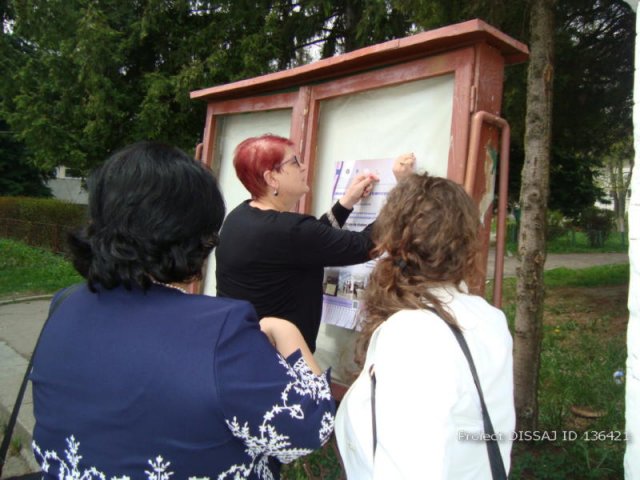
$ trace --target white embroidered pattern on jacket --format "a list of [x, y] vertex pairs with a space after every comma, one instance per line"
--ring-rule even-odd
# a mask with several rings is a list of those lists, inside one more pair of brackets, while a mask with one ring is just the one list
[[[53, 451], [46, 451], [43, 453], [35, 441], [32, 442], [32, 446], [36, 459], [40, 459], [40, 464], [43, 471], [48, 473], [52, 466], [50, 460], [56, 461], [59, 466], [57, 477], [60, 479], [89, 480], [98, 479], [103, 480], [107, 480], [107, 475], [99, 470], [94, 466], [88, 468], [83, 471], [79, 471], [79, 463], [82, 457], [79, 453], [80, 442], [77, 441], [73, 435], [66, 439], [67, 447], [65, 451], [66, 461]], [[169, 471], [170, 462], [164, 460], [162, 456], [158, 455], [154, 460], [147, 460], [152, 470], [144, 470], [148, 480], [170, 480], [174, 472]], [[109, 480], [132, 480], [127, 474], [123, 476], [112, 476]], [[189, 480], [210, 480], [210, 477], [189, 477]]]
[[[273, 480], [274, 476], [269, 468], [268, 459], [273, 456], [283, 463], [288, 463], [304, 455], [311, 453], [312, 449], [300, 448], [292, 448], [288, 436], [279, 434], [271, 422], [277, 415], [286, 414], [297, 420], [305, 420], [301, 404], [289, 404], [289, 395], [292, 390], [300, 396], [308, 397], [317, 402], [331, 399], [331, 394], [327, 374], [315, 376], [301, 356], [291, 367], [279, 354], [279, 363], [285, 367], [287, 373], [292, 379], [281, 393], [281, 403], [274, 406], [263, 415], [263, 421], [258, 429], [260, 433], [256, 436], [252, 435], [248, 421], [241, 425], [235, 416], [231, 421], [225, 420], [234, 436], [242, 440], [246, 447], [245, 451], [250, 458], [249, 462], [242, 465], [234, 465], [218, 475], [217, 480], [229, 478], [238, 479], [248, 478], [253, 471], [259, 479]], [[61, 479], [86, 480], [107, 480], [107, 475], [92, 466], [80, 472], [79, 465], [82, 457], [79, 453], [80, 443], [73, 435], [66, 439], [67, 447], [62, 458], [54, 451], [42, 451], [34, 440], [32, 444], [33, 452], [43, 471], [48, 473], [54, 461], [58, 466], [57, 478]], [[175, 474], [169, 468], [171, 463], [159, 455], [153, 460], [148, 460], [151, 470], [144, 470], [148, 480], [179, 480], [170, 478]], [[319, 432], [320, 443], [325, 444], [334, 429], [334, 416], [329, 412], [325, 412], [322, 417]], [[132, 480], [128, 475], [123, 476], [113, 476], [108, 480]], [[188, 480], [211, 480], [211, 477], [189, 477]]]
[[[246, 452], [251, 459], [250, 464], [234, 465], [218, 476], [218, 480], [224, 480], [231, 473], [234, 479], [247, 478], [253, 470], [260, 479], [270, 480], [274, 478], [272, 473], [268, 466], [268, 457], [274, 457], [283, 463], [289, 463], [299, 457], [311, 453], [312, 449], [292, 448], [288, 436], [278, 433], [275, 426], [270, 423], [278, 415], [287, 413], [293, 418], [304, 421], [304, 413], [300, 404], [289, 404], [289, 395], [292, 390], [301, 396], [309, 397], [315, 401], [331, 399], [331, 393], [326, 374], [318, 376], [312, 372], [301, 356], [291, 367], [282, 356], [278, 355], [279, 363], [285, 367], [289, 376], [293, 379], [285, 388], [281, 395], [282, 402], [274, 406], [264, 414], [262, 423], [259, 427], [258, 435], [253, 435], [247, 421], [241, 424], [235, 416], [226, 422], [233, 435], [242, 440], [246, 447]], [[334, 416], [326, 411], [321, 420], [321, 426], [319, 433], [321, 444], [325, 443], [333, 430]]]
[[[66, 439], [67, 447], [65, 451], [65, 455], [67, 462], [58, 456], [57, 452], [53, 451], [46, 451], [43, 453], [34, 440], [32, 444], [35, 457], [41, 459], [40, 464], [43, 471], [48, 473], [51, 466], [50, 461], [54, 459], [59, 465], [58, 479], [70, 479], [89, 480], [97, 478], [97, 479], [106, 480], [106, 475], [93, 466], [81, 472], [78, 470], [80, 461], [82, 457], [79, 453], [79, 449], [80, 443], [76, 441], [74, 435]], [[112, 477], [112, 480], [131, 480], [126, 476], [122, 477]]]

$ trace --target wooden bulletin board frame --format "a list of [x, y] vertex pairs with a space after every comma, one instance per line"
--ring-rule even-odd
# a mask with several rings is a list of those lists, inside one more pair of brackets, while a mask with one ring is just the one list
[[[483, 111], [496, 116], [500, 115], [505, 65], [525, 61], [528, 57], [528, 50], [526, 46], [480, 20], [472, 20], [376, 45], [288, 70], [192, 92], [190, 98], [208, 102], [203, 139], [201, 160], [217, 174], [221, 165], [215, 155], [216, 125], [219, 117], [224, 115], [282, 109], [291, 109], [291, 137], [308, 167], [308, 183], [313, 185], [316, 168], [316, 146], [320, 102], [335, 97], [447, 74], [454, 74], [455, 82], [447, 177], [464, 185], [468, 164], [471, 121], [473, 113]], [[492, 185], [483, 168], [475, 168], [476, 178], [471, 194], [478, 204]], [[498, 132], [494, 125], [483, 125], [480, 135], [480, 145], [484, 150], [498, 152]], [[298, 211], [310, 213], [314, 200], [312, 191], [299, 202]], [[485, 257], [488, 249], [491, 212], [485, 212], [487, 229], [483, 233]], [[480, 162], [495, 161], [486, 155], [481, 155]]]
[[[489, 205], [483, 214], [484, 226], [480, 236], [483, 240], [484, 267], [486, 272], [494, 190], [495, 166], [500, 140], [500, 121], [474, 122], [482, 113], [482, 118], [499, 119], [501, 107], [505, 65], [526, 61], [529, 52], [526, 46], [480, 20], [466, 22], [383, 43], [288, 70], [192, 92], [191, 99], [208, 102], [200, 159], [218, 175], [222, 161], [216, 151], [220, 119], [226, 115], [287, 109], [291, 111], [290, 136], [307, 166], [307, 183], [313, 186], [315, 172], [328, 166], [318, 164], [317, 144], [322, 102], [334, 98], [446, 75], [453, 77], [453, 96], [447, 165], [447, 177], [465, 186], [478, 205]], [[313, 188], [298, 204], [297, 211], [310, 214], [314, 206]], [[471, 286], [474, 293], [483, 293], [485, 272], [481, 272], [476, 284]]]

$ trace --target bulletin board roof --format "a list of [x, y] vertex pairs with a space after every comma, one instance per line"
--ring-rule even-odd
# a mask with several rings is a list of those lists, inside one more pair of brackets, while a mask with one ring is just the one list
[[478, 43], [485, 43], [499, 50], [504, 57], [507, 64], [520, 63], [528, 58], [528, 47], [481, 20], [476, 19], [367, 47], [291, 69], [191, 92], [190, 98], [211, 102], [263, 94], [338, 77], [357, 72], [390, 64], [395, 64]]

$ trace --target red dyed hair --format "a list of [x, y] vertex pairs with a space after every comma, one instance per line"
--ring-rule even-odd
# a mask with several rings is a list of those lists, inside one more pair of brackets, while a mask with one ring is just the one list
[[234, 152], [233, 164], [238, 178], [250, 193], [254, 199], [261, 197], [265, 192], [267, 188], [263, 175], [266, 170], [274, 170], [284, 159], [286, 147], [294, 147], [293, 142], [289, 139], [271, 134], [266, 134], [261, 136], [248, 138], [239, 144], [236, 148]]

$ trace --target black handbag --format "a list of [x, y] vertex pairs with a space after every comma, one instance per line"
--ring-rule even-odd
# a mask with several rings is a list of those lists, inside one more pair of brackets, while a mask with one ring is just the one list
[[[3, 441], [0, 447], [0, 477], [2, 476], [2, 472], [6, 459], [10, 444], [10, 442], [17, 419], [32, 368], [33, 360], [36, 350], [39, 344], [42, 333], [53, 313], [66, 298], [84, 284], [82, 283], [69, 286], [59, 294], [55, 301], [51, 303], [47, 317], [41, 330], [31, 356], [15, 401], [12, 412], [5, 430]], [[41, 472], [37, 472], [10, 478], [6, 480], [33, 480], [41, 478]]]
[[[493, 480], [506, 480], [507, 476], [506, 472], [493, 427], [484, 399], [474, 362], [470, 351], [463, 335], [456, 327], [445, 321], [452, 331], [462, 350], [468, 362], [479, 397], [481, 405], [486, 443]], [[373, 454], [375, 458], [377, 442], [377, 436], [375, 406], [375, 400], [376, 378], [374, 365], [372, 364], [369, 369], [369, 374], [371, 381], [371, 406], [372, 422], [373, 444]], [[437, 311], [431, 308], [427, 308], [441, 318]]]

